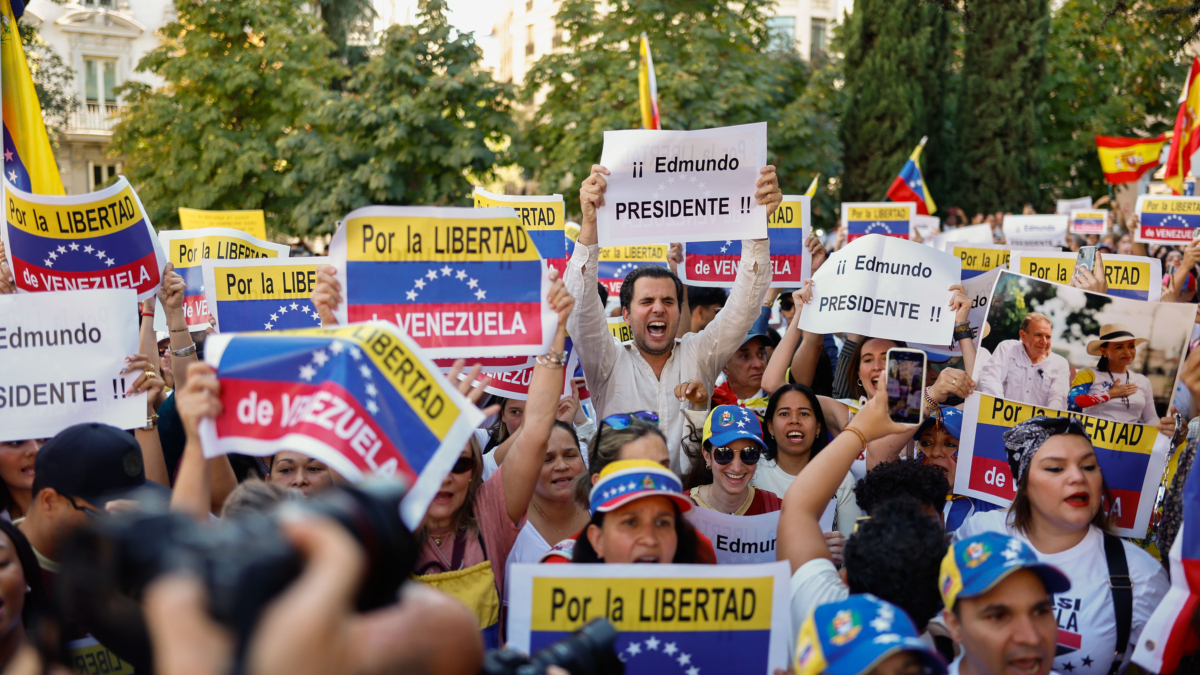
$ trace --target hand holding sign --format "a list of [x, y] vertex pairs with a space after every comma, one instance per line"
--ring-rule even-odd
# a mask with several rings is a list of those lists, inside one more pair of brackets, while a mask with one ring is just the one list
[[1068, 286], [1106, 295], [1108, 291], [1108, 285], [1106, 280], [1105, 269], [1101, 253], [1096, 251], [1094, 260], [1095, 274], [1082, 265], [1077, 265]]
[[318, 311], [323, 327], [338, 325], [335, 313], [342, 302], [340, 281], [336, 278], [337, 270], [334, 266], [325, 266], [317, 269], [317, 282], [310, 299]]

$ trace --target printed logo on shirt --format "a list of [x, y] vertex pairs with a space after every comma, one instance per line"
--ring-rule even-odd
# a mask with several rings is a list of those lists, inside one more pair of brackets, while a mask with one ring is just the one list
[[1079, 597], [1074, 599], [1058, 595], [1055, 599], [1055, 618], [1059, 629], [1057, 641], [1056, 657], [1067, 655], [1079, 650], [1082, 644], [1082, 637], [1079, 631], [1079, 615], [1082, 605], [1082, 601]]
[[835, 615], [832, 621], [832, 627], [834, 634], [830, 639], [830, 643], [839, 646], [846, 644], [855, 638], [861, 631], [862, 626], [857, 613], [852, 610], [847, 609], [839, 612]]

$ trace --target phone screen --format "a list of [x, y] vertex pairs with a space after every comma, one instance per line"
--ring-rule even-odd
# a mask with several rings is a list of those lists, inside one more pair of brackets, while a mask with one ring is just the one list
[[1094, 272], [1094, 261], [1097, 248], [1093, 246], [1084, 246], [1079, 249], [1076, 265], [1084, 267], [1091, 272]]
[[904, 424], [918, 425], [922, 419], [922, 396], [925, 386], [926, 356], [921, 350], [899, 349], [890, 349], [887, 354], [887, 390], [889, 413], [892, 420]]

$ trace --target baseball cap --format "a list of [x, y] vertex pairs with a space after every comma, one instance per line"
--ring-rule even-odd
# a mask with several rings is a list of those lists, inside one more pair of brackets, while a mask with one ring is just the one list
[[913, 652], [934, 675], [943, 675], [948, 671], [945, 662], [929, 644], [922, 640], [910, 618], [899, 608], [870, 594], [859, 594], [840, 601], [817, 606], [800, 629], [794, 661], [794, 672], [798, 675], [861, 675], [869, 672], [891, 655], [904, 651]]
[[1040, 562], [1030, 547], [1014, 537], [994, 532], [986, 532], [975, 536], [958, 541], [950, 548], [942, 562], [939, 578], [939, 586], [945, 607], [953, 609], [957, 599], [975, 597], [987, 593], [1013, 573], [1022, 570], [1029, 570], [1037, 574], [1050, 594], [1062, 593], [1070, 589], [1071, 584], [1067, 576], [1056, 567]]
[[702, 442], [711, 442], [712, 447], [722, 447], [736, 440], [744, 438], [755, 441], [763, 450], [767, 450], [759, 420], [756, 414], [748, 408], [732, 405], [722, 405], [713, 409], [706, 420], [703, 429]]
[[658, 463], [647, 460], [620, 460], [607, 465], [601, 472], [598, 480], [592, 489], [590, 499], [590, 513], [609, 512], [638, 499], [651, 496], [664, 496], [676, 502], [682, 512], [690, 511], [693, 507], [691, 500], [684, 495], [679, 477]]
[[[962, 411], [952, 406], [943, 406], [939, 406], [941, 412], [940, 419], [943, 427], [956, 439], [961, 439]], [[912, 438], [917, 439], [940, 418], [936, 415], [932, 415], [925, 418]]]
[[141, 448], [131, 435], [115, 427], [97, 423], [86, 423], [68, 427], [52, 438], [38, 451], [35, 461], [35, 482], [43, 487], [48, 487], [65, 496], [81, 498], [101, 508], [109, 501], [128, 497], [146, 484]]

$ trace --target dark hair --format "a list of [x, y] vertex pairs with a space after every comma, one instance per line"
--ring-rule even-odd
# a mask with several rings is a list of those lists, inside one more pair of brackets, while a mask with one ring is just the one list
[[899, 459], [877, 464], [855, 486], [854, 491], [858, 506], [866, 514], [875, 515], [880, 505], [901, 497], [911, 499], [922, 506], [930, 508], [940, 513], [950, 489], [947, 478], [939, 468], [910, 460]]
[[807, 397], [817, 423], [817, 432], [814, 437], [810, 453], [809, 460], [816, 457], [818, 453], [828, 445], [829, 440], [825, 421], [817, 394], [809, 387], [803, 384], [789, 383], [778, 388], [770, 397], [763, 419], [764, 440], [768, 450], [763, 454], [767, 459], [776, 460], [778, 451], [777, 442], [770, 430], [771, 422], [779, 406], [780, 401], [785, 393], [792, 392], [797, 392]]
[[696, 307], [718, 305], [723, 306], [727, 299], [727, 294], [724, 288], [691, 286], [686, 287], [688, 304], [690, 309], [695, 309]]
[[[627, 444], [651, 435], [656, 435], [666, 443], [665, 437], [657, 426], [635, 418], [626, 429], [616, 430], [606, 426], [602, 420], [598, 423], [596, 433], [588, 444], [588, 471], [581, 473], [576, 479], [574, 488], [576, 502], [587, 510], [590, 506], [590, 493], [592, 486], [591, 476], [597, 475], [608, 465], [619, 459], [621, 449]], [[602, 444], [597, 441], [603, 440]]]
[[552, 434], [554, 429], [564, 430], [569, 434], [576, 450], [579, 450], [580, 446], [578, 435], [573, 425], [556, 419], [552, 428]]
[[[1109, 372], [1108, 356], [1101, 356], [1097, 364], [1097, 370], [1103, 370], [1111, 376], [1111, 372]], [[1102, 346], [1106, 345], [1108, 343], [1104, 343]]]
[[928, 622], [943, 607], [938, 584], [941, 564], [947, 550], [947, 543], [940, 519], [929, 516], [916, 501], [909, 498], [900, 498], [881, 505], [871, 518], [862, 520], [854, 536], [848, 539], [844, 552], [844, 563], [850, 594], [871, 593], [902, 608], [914, 622], [919, 632], [924, 631]]
[[857, 398], [865, 395], [865, 390], [859, 383], [858, 372], [862, 356], [863, 346], [869, 341], [875, 339], [887, 340], [892, 342], [898, 347], [902, 348], [907, 346], [905, 342], [883, 338], [877, 338], [866, 336], [857, 344], [850, 358], [850, 366], [846, 371], [846, 383], [853, 397]]
[[682, 306], [684, 294], [684, 286], [677, 276], [666, 267], [655, 265], [645, 265], [634, 269], [624, 278], [620, 291], [620, 305], [623, 310], [629, 310], [633, 299], [634, 287], [637, 280], [644, 277], [653, 278], [668, 278], [674, 281], [677, 303]]
[[49, 599], [39, 563], [31, 545], [23, 533], [10, 522], [0, 519], [0, 529], [12, 542], [18, 559], [21, 565], [25, 582], [29, 589], [26, 593], [22, 615], [22, 622], [27, 631], [33, 630], [37, 621], [48, 608]]
[[235, 518], [249, 514], [266, 512], [283, 502], [294, 500], [296, 493], [277, 484], [262, 480], [252, 479], [240, 483], [229, 495], [224, 502], [220, 515], [222, 519]]
[[609, 293], [605, 286], [600, 282], [598, 280], [597, 284], [598, 288], [598, 292], [601, 302], [602, 306], [606, 305], [609, 295]]
[[504, 442], [509, 436], [508, 428], [504, 421], [504, 414], [509, 398], [492, 395], [491, 404], [500, 406], [500, 410], [496, 417], [495, 421], [489, 429], [489, 440], [486, 448], [484, 448], [485, 454]]
[[[677, 537], [677, 546], [675, 554], [671, 562], [678, 564], [694, 564], [699, 562], [698, 550], [699, 544], [699, 538], [695, 529], [679, 510], [678, 505], [671, 501], [675, 514], [675, 530]], [[602, 529], [606, 514], [598, 511], [592, 518], [589, 524], [577, 538], [572, 555], [572, 563], [602, 563], [605, 561], [598, 557], [587, 535], [588, 531], [593, 524]]]
[[[1026, 470], [1018, 483], [1015, 495], [1009, 511], [1008, 521], [1021, 534], [1026, 535], [1031, 531], [1033, 522], [1032, 504], [1028, 495], [1029, 470]], [[1112, 505], [1113, 497], [1101, 471], [1101, 503], [1090, 523], [1105, 532], [1111, 532], [1111, 524], [1110, 519], [1105, 510], [1106, 504]], [[1071, 433], [1053, 435], [1080, 435]], [[1083, 437], [1091, 443], [1090, 439], [1085, 434]]]

